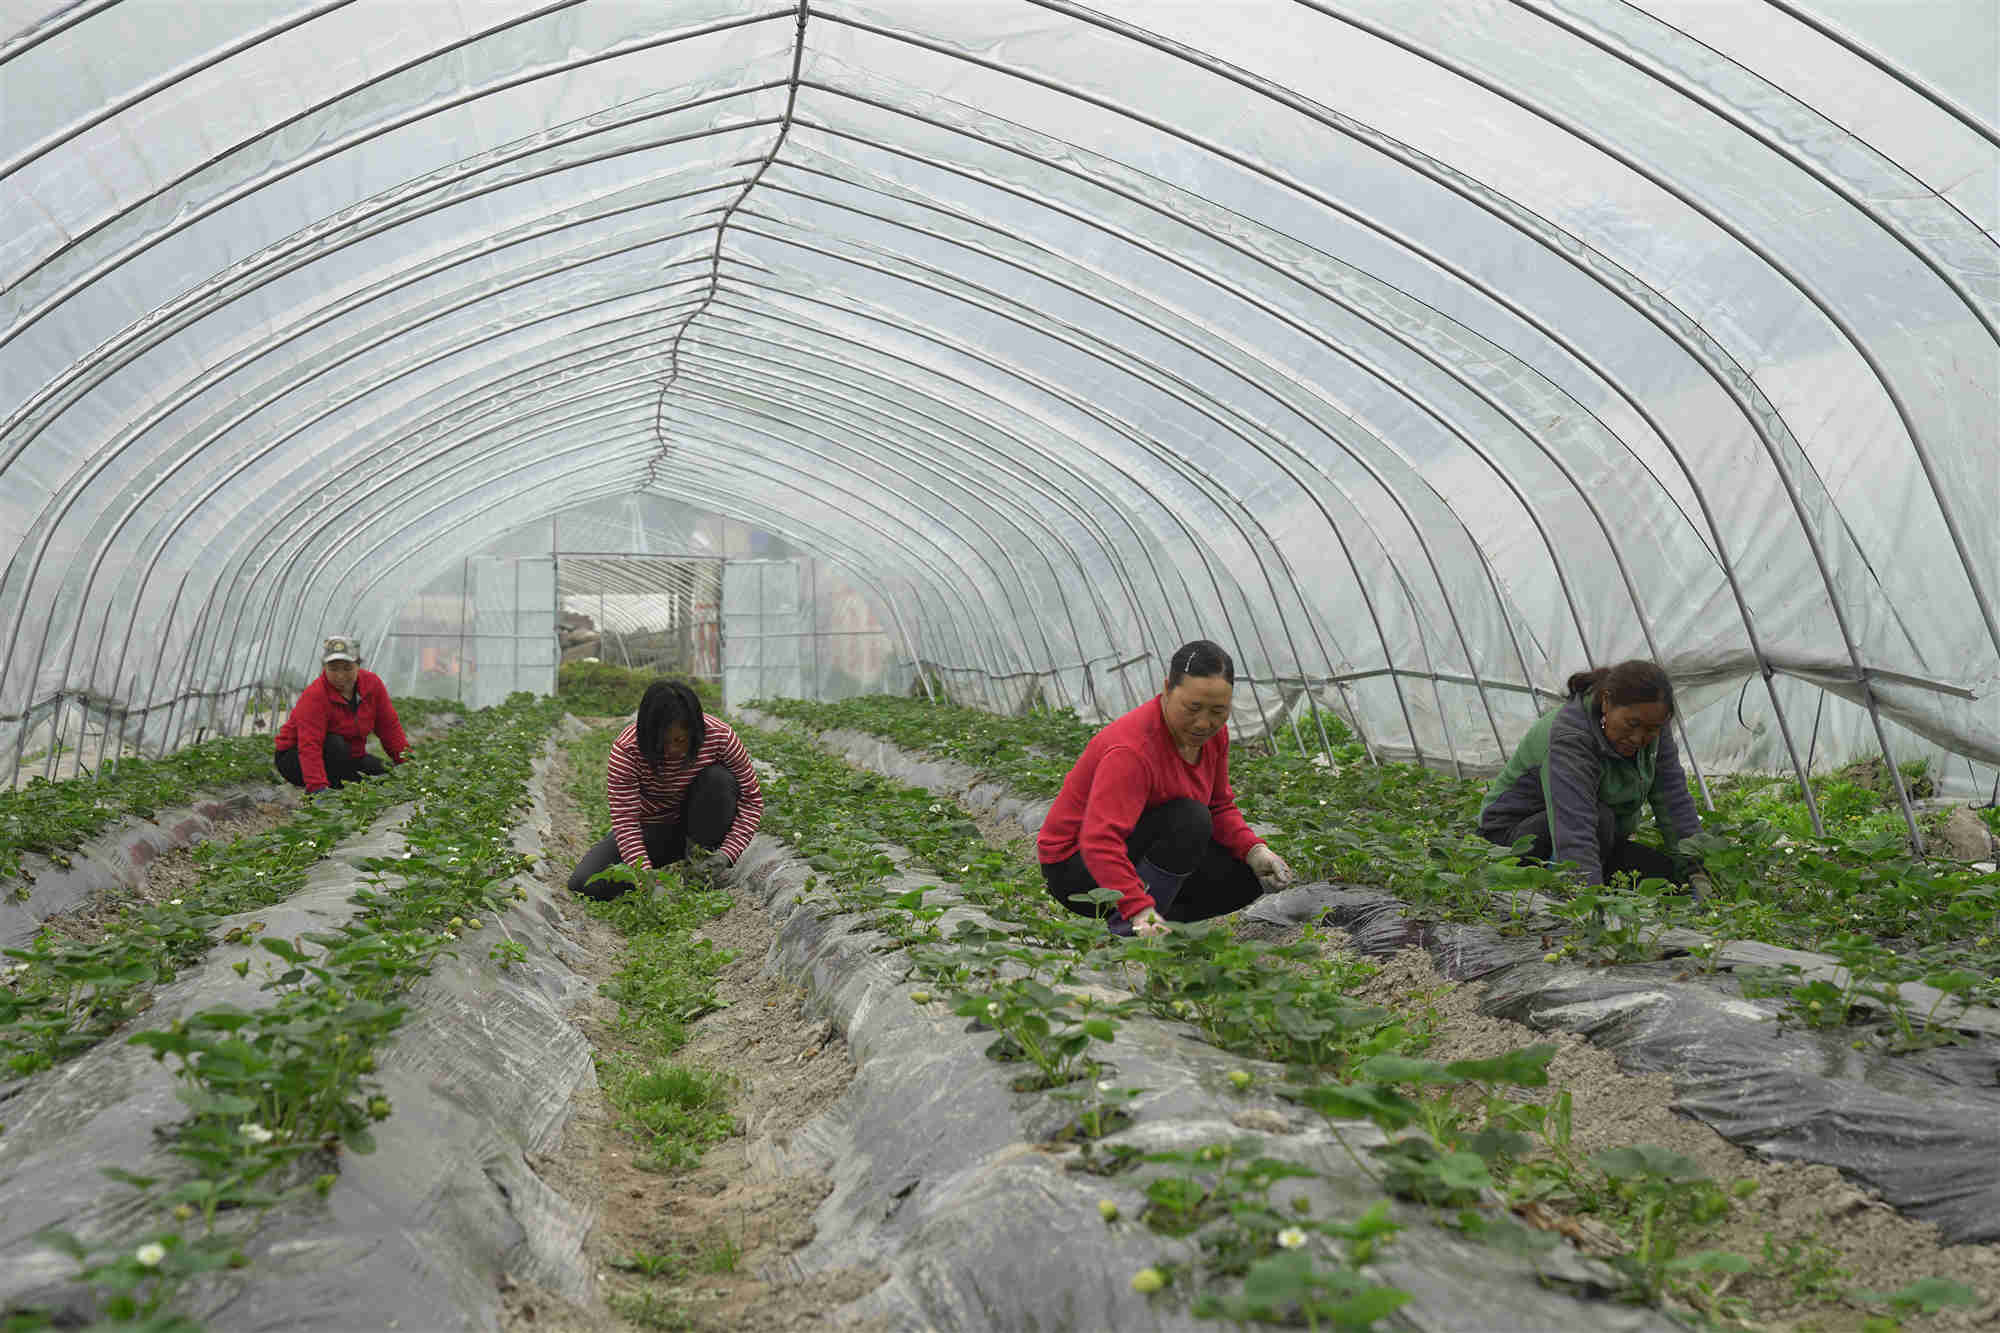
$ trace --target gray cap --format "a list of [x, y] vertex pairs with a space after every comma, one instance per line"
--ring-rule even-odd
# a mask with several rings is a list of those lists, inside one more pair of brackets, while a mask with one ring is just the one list
[[322, 662], [345, 661], [358, 663], [359, 659], [355, 641], [347, 637], [333, 636], [325, 639], [323, 645]]

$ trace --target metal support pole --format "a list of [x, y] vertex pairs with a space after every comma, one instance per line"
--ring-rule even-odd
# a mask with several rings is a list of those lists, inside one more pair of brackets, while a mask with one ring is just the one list
[[462, 558], [460, 622], [458, 652], [456, 665], [457, 685], [457, 702], [464, 704], [467, 638], [466, 631], [469, 594], [469, 557]]

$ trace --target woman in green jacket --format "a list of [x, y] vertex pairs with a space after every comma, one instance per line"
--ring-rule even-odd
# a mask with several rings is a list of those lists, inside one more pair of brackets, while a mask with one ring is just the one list
[[[1568, 702], [1536, 722], [1490, 787], [1479, 815], [1479, 832], [1491, 842], [1509, 847], [1529, 838], [1528, 857], [1540, 862], [1571, 862], [1583, 884], [1601, 884], [1621, 871], [1687, 886], [1694, 864], [1674, 853], [1680, 841], [1701, 831], [1669, 724], [1674, 712], [1673, 684], [1653, 661], [1635, 660], [1570, 676]], [[1666, 854], [1631, 841], [1645, 805], [1653, 807]]]

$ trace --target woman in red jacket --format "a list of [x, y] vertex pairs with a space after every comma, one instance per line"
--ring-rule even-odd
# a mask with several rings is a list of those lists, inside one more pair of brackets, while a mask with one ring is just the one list
[[305, 687], [275, 739], [277, 771], [292, 785], [305, 787], [307, 795], [387, 772], [381, 760], [365, 752], [369, 733], [378, 735], [392, 760], [400, 765], [413, 754], [385, 686], [378, 676], [361, 668], [353, 639], [331, 636], [323, 642], [323, 674]]
[[1167, 921], [1193, 921], [1237, 910], [1260, 896], [1260, 879], [1281, 887], [1292, 881], [1291, 868], [1251, 830], [1237, 807], [1228, 777], [1228, 719], [1233, 692], [1233, 663], [1227, 651], [1206, 640], [1185, 644], [1173, 655], [1161, 695], [1111, 723], [1091, 740], [1067, 777], [1037, 836], [1038, 859], [1052, 897], [1075, 913], [1094, 916], [1100, 909], [1080, 896], [1100, 887], [1121, 895], [1107, 924], [1117, 934], [1157, 935], [1168, 930]]
[[694, 847], [707, 849], [704, 866], [732, 866], [757, 832], [763, 806], [761, 788], [746, 749], [726, 722], [705, 713], [693, 689], [681, 681], [661, 680], [647, 686], [634, 719], [615, 740], [607, 761], [606, 788], [613, 829], [581, 858], [568, 880], [569, 891], [604, 901], [627, 891], [631, 885], [611, 880], [592, 883], [601, 871], [620, 862], [639, 868], [666, 866], [689, 856]]

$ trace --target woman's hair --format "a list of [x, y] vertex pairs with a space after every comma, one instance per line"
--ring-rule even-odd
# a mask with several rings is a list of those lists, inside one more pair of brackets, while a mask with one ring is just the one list
[[699, 754], [705, 739], [704, 713], [699, 698], [688, 684], [678, 680], [658, 680], [648, 686], [639, 704], [636, 720], [636, 742], [640, 755], [656, 766], [664, 760], [666, 734], [676, 724], [686, 726], [689, 736], [689, 757]]
[[1674, 690], [1671, 681], [1661, 667], [1649, 660], [1632, 659], [1607, 668], [1602, 667], [1570, 675], [1567, 685], [1572, 698], [1595, 688], [1602, 700], [1612, 706], [1659, 702], [1665, 703], [1669, 717], [1674, 713]]
[[1171, 690], [1187, 676], [1206, 678], [1221, 675], [1229, 685], [1234, 685], [1234, 671], [1233, 662], [1228, 652], [1212, 641], [1196, 640], [1183, 645], [1171, 656], [1165, 688]]

